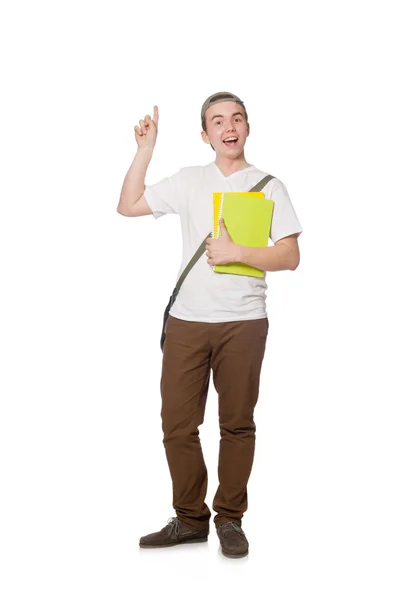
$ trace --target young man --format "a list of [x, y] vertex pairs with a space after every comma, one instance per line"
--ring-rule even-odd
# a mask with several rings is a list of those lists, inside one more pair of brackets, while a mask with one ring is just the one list
[[[200, 444], [198, 427], [203, 423], [211, 369], [219, 401], [220, 446], [218, 468], [219, 484], [213, 503], [214, 521], [223, 552], [228, 557], [246, 557], [249, 543], [240, 523], [247, 508], [247, 485], [253, 464], [255, 441], [254, 409], [258, 398], [261, 367], [264, 355], [269, 325], [266, 309], [266, 280], [259, 278], [213, 272], [212, 266], [239, 261], [267, 271], [295, 270], [299, 263], [298, 237], [302, 230], [285, 186], [278, 178], [272, 178], [263, 189], [266, 197], [275, 200], [270, 236], [274, 245], [266, 248], [250, 248], [233, 243], [227, 231], [227, 223], [221, 223], [221, 237], [217, 239], [207, 238], [206, 251], [186, 277], [167, 319], [161, 379], [163, 441], [173, 485], [173, 504], [176, 514], [161, 530], [140, 538], [140, 547], [155, 547], [207, 541], [211, 513], [205, 501], [207, 486], [207, 471]], [[138, 151], [124, 181], [117, 210], [124, 216], [153, 215], [156, 219], [166, 214], [178, 213], [182, 222], [183, 255], [178, 278], [212, 227], [214, 191], [247, 191], [268, 174], [245, 161], [244, 146], [251, 129], [244, 103], [234, 94], [219, 92], [206, 99], [201, 110], [202, 138], [216, 153], [215, 161], [203, 166], [186, 167], [153, 185], [145, 185], [145, 175], [153, 153], [158, 131], [158, 107], [154, 107], [153, 119], [148, 115], [134, 128]]]

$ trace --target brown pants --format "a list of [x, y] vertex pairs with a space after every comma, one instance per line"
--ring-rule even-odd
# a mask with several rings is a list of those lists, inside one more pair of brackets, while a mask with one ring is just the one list
[[254, 458], [256, 428], [253, 415], [259, 392], [259, 382], [269, 326], [268, 318], [220, 323], [192, 322], [169, 316], [166, 325], [166, 339], [164, 344], [161, 383], [162, 408], [161, 413], [164, 445], [173, 485], [173, 506], [179, 519], [196, 529], [208, 529], [211, 513], [205, 502], [207, 487], [207, 471], [202, 452], [199, 436], [198, 426], [203, 423], [211, 369], [213, 373], [213, 381], [219, 400], [220, 443], [218, 469], [219, 486], [213, 501], [213, 509], [217, 513], [214, 519], [216, 527], [227, 521], [233, 521], [241, 526], [241, 520], [247, 508], [247, 485]]

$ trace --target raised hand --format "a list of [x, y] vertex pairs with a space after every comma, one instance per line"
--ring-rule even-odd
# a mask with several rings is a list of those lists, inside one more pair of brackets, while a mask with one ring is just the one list
[[139, 126], [135, 126], [135, 138], [139, 148], [145, 148], [153, 150], [156, 142], [158, 130], [158, 108], [156, 104], [154, 107], [153, 120], [148, 113], [144, 119], [139, 121]]

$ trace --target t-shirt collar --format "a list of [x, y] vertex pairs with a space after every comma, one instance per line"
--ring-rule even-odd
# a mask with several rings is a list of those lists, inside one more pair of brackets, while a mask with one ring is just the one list
[[256, 168], [254, 165], [250, 165], [250, 166], [240, 170], [236, 171], [233, 173], [227, 176], [224, 175], [214, 161], [212, 164], [213, 164], [214, 168], [221, 177], [225, 179], [228, 179], [239, 174], [245, 173], [252, 170], [256, 170]]

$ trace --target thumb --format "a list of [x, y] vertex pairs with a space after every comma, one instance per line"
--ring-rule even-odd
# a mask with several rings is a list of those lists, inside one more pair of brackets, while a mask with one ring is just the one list
[[147, 125], [149, 130], [155, 131], [157, 128], [155, 123], [154, 120], [153, 121], [148, 113], [145, 117], [145, 122]]
[[220, 225], [222, 232], [228, 233], [227, 230], [223, 217], [221, 217], [220, 220]]

